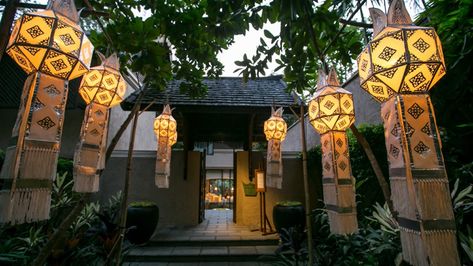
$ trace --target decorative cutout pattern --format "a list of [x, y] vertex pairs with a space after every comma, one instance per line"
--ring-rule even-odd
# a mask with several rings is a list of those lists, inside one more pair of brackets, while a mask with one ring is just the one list
[[37, 124], [41, 126], [43, 129], [47, 130], [55, 126], [56, 125], [53, 121], [49, 116], [46, 116], [46, 117], [38, 121]]
[[410, 115], [416, 119], [423, 113], [424, 113], [424, 110], [416, 103], [415, 103], [407, 110]]

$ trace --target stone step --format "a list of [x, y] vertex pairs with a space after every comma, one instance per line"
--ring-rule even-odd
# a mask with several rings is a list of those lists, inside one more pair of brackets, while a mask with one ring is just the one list
[[161, 240], [151, 241], [146, 244], [146, 246], [157, 246], [168, 247], [185, 246], [189, 246], [193, 247], [198, 246], [274, 246], [279, 244], [279, 239], [264, 239], [242, 240], [236, 240], [230, 239], [228, 240]]
[[253, 262], [257, 263], [265, 261], [271, 261], [275, 259], [273, 256], [275, 251], [278, 247], [277, 245], [257, 245], [253, 246], [238, 245], [216, 246], [207, 246], [203, 245], [199, 246], [188, 245], [186, 246], [155, 246], [137, 247], [130, 250], [125, 257], [125, 262], [169, 262], [167, 263], [186, 262], [190, 263], [193, 262], [197, 263], [206, 262], [223, 262], [227, 263], [232, 262]]

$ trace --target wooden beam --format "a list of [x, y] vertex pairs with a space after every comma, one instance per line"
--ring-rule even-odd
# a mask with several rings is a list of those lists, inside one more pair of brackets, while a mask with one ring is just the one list
[[[18, 6], [19, 0], [9, 0], [4, 4], [5, 8], [3, 12], [2, 18], [0, 24], [0, 62], [2, 58], [6, 48], [10, 35], [10, 29], [13, 23], [16, 12]], [[6, 1], [1, 1], [4, 2]]]

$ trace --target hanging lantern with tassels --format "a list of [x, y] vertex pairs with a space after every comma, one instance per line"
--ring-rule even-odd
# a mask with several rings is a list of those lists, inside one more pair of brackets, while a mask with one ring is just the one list
[[74, 155], [74, 191], [89, 193], [99, 191], [99, 180], [100, 172], [104, 167], [106, 141], [107, 137], [107, 128], [109, 116], [109, 109], [122, 101], [126, 91], [126, 83], [119, 71], [119, 63], [116, 54], [112, 54], [109, 58], [105, 58], [102, 54], [98, 53], [102, 61], [102, 65], [92, 68], [84, 75], [79, 89], [79, 93], [87, 104], [81, 130], [81, 136]]
[[384, 121], [386, 148], [388, 155], [393, 205], [398, 217], [403, 255], [403, 259], [414, 265], [459, 265], [456, 236], [456, 230], [444, 161], [441, 149], [441, 142], [436, 123], [433, 106], [428, 92], [445, 73], [445, 65], [440, 41], [434, 29], [429, 27], [418, 27], [413, 24], [402, 0], [392, 0], [387, 16], [379, 9], [370, 9], [374, 25], [374, 37], [358, 58], [358, 65], [361, 87], [382, 103], [381, 116]]
[[315, 129], [321, 134], [323, 178], [323, 190], [324, 200], [328, 215], [331, 232], [335, 234], [348, 234], [356, 232], [358, 228], [355, 195], [354, 180], [351, 171], [348, 142], [346, 134], [346, 129], [354, 123], [355, 118], [353, 98], [352, 94], [341, 87], [338, 80], [335, 70], [331, 68], [328, 79], [324, 71], [319, 71], [317, 90], [314, 97], [309, 104], [309, 113], [310, 122]]
[[177, 141], [177, 124], [175, 120], [172, 115], [172, 110], [168, 104], [164, 106], [163, 111], [154, 121], [154, 130], [157, 137], [158, 146], [157, 149], [157, 155], [155, 173], [155, 183], [158, 188], [169, 188], [170, 167], [172, 147]]
[[91, 59], [93, 47], [78, 24], [79, 18], [73, 0], [56, 1], [50, 0], [45, 11], [24, 14], [15, 23], [6, 51], [19, 66], [29, 75], [24, 84], [18, 116], [12, 134], [12, 139], [6, 152], [5, 161], [0, 176], [0, 223], [12, 222], [12, 224], [44, 220], [49, 218], [52, 182], [55, 178], [61, 139], [68, 88], [68, 81], [84, 74], [88, 69]]
[[276, 110], [273, 108], [271, 108], [272, 114], [270, 118], [264, 122], [264, 133], [268, 142], [267, 155], [266, 181], [268, 187], [274, 187], [280, 189], [282, 188], [282, 183], [283, 171], [281, 149], [281, 142], [285, 139], [287, 131], [287, 125], [283, 118], [282, 119], [283, 108], [281, 107]]

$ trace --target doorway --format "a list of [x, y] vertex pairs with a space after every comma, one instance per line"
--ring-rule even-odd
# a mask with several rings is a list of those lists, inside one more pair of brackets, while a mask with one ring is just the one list
[[212, 143], [210, 146], [207, 142], [207, 145], [199, 144], [193, 148], [198, 149], [199, 145], [201, 150], [205, 158], [205, 167], [203, 170], [204, 174], [201, 180], [201, 190], [204, 194], [201, 194], [201, 204], [205, 217], [203, 219], [210, 223], [221, 223], [225, 220], [227, 222], [233, 222], [235, 205], [235, 182], [234, 159], [235, 144], [231, 143]]

